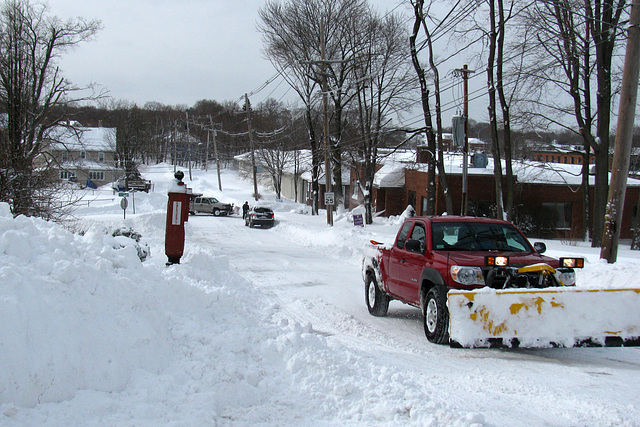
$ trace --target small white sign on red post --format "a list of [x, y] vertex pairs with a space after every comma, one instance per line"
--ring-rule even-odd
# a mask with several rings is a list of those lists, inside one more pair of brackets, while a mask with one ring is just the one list
[[181, 201], [175, 201], [173, 202], [172, 213], [172, 225], [181, 225], [182, 203]]

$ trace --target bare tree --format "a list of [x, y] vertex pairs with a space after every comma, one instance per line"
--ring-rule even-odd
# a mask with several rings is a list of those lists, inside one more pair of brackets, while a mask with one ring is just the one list
[[286, 170], [295, 160], [295, 151], [285, 150], [281, 139], [264, 145], [266, 147], [256, 150], [256, 159], [259, 164], [262, 165], [271, 178], [272, 183], [277, 199], [281, 199], [282, 185], [282, 181], [283, 175]]
[[[423, 0], [411, 1], [414, 9], [414, 18], [413, 33], [409, 40], [412, 51], [412, 62], [420, 83], [423, 112], [425, 119], [427, 139], [431, 157], [431, 163], [436, 162], [437, 169], [440, 182], [440, 187], [444, 195], [447, 212], [453, 212], [453, 203], [444, 166], [444, 158], [442, 116], [442, 108], [440, 92], [440, 73], [435, 61], [433, 39], [426, 18], [430, 15], [429, 11], [433, 2], [429, 3], [426, 11]], [[427, 87], [426, 74], [423, 67], [418, 58], [420, 51], [416, 44], [416, 40], [421, 27], [426, 37], [425, 44], [428, 50], [429, 65], [433, 78], [435, 105], [435, 115], [436, 127], [434, 132], [428, 98], [429, 94]], [[435, 214], [435, 182], [427, 187], [433, 192], [433, 196], [428, 195], [427, 214]], [[435, 152], [431, 150], [437, 147], [437, 160], [435, 156]], [[435, 180], [435, 173], [429, 176]], [[432, 163], [429, 168], [434, 168]]]
[[[365, 39], [358, 37], [353, 41], [359, 44], [353, 47], [353, 51], [359, 53], [354, 57], [353, 84], [356, 88], [357, 120], [360, 134], [356, 148], [357, 156], [363, 163], [363, 173], [359, 178], [360, 186], [364, 196], [365, 222], [370, 225], [373, 221], [372, 193], [374, 177], [379, 159], [378, 148], [383, 142], [391, 119], [390, 114], [407, 109], [409, 92], [413, 91], [415, 79], [411, 74], [411, 63], [407, 61], [408, 49], [404, 27], [399, 16], [389, 14], [382, 18], [374, 14], [359, 23], [360, 33], [365, 35]], [[358, 34], [357, 29], [353, 28], [352, 34]]]
[[409, 38], [412, 62], [418, 78], [420, 89], [421, 104], [425, 123], [425, 130], [427, 137], [427, 147], [430, 153], [430, 157], [428, 165], [427, 192], [427, 205], [428, 209], [427, 214], [435, 214], [436, 190], [436, 158], [435, 154], [437, 147], [431, 111], [429, 104], [429, 92], [425, 70], [419, 60], [416, 41], [419, 34], [420, 29], [424, 22], [424, 0], [418, 0], [412, 3], [414, 10], [414, 22], [411, 36]]
[[314, 93], [319, 88], [319, 78], [315, 76], [312, 61], [319, 52], [318, 36], [320, 29], [318, 19], [320, 13], [319, 4], [313, 3], [290, 2], [284, 5], [276, 1], [267, 1], [259, 11], [260, 21], [258, 28], [263, 34], [266, 55], [291, 87], [296, 91], [304, 106], [304, 113], [305, 123], [307, 127], [308, 141], [312, 156], [312, 214], [318, 214], [319, 181], [322, 158], [322, 151], [319, 132]]
[[[317, 128], [313, 120], [312, 110], [316, 102], [312, 95], [325, 77], [328, 81], [329, 91], [332, 106], [329, 135], [331, 171], [326, 171], [333, 176], [334, 191], [337, 205], [343, 201], [342, 187], [343, 133], [346, 128], [344, 111], [353, 99], [355, 87], [350, 84], [352, 74], [354, 51], [353, 34], [348, 33], [370, 13], [365, 0], [310, 0], [303, 2], [292, 0], [268, 0], [259, 12], [261, 22], [258, 27], [263, 34], [266, 54], [276, 66], [280, 70], [288, 77], [288, 82], [299, 94], [307, 109], [310, 142], [314, 156], [323, 151], [317, 149]], [[321, 38], [325, 41], [326, 60], [321, 67]]]
[[[603, 0], [589, 1], [563, 0], [537, 1], [526, 24], [536, 27], [538, 31], [538, 44], [545, 52], [539, 58], [531, 74], [538, 76], [534, 83], [540, 91], [555, 86], [571, 96], [573, 103], [572, 109], [567, 109], [552, 100], [545, 103], [546, 117], [573, 114], [584, 143], [583, 179], [585, 196], [585, 206], [589, 207], [588, 190], [589, 159], [592, 151], [595, 156], [595, 180], [593, 210], [591, 216], [592, 246], [600, 246], [603, 233], [604, 217], [608, 192], [608, 171], [610, 143], [612, 105], [616, 91], [614, 87], [614, 59], [620, 40], [624, 35], [620, 25], [625, 15], [626, 1]], [[555, 119], [558, 124], [564, 125], [561, 119]]]
[[48, 134], [64, 120], [61, 112], [64, 106], [73, 102], [95, 98], [94, 92], [88, 97], [81, 95], [80, 88], [74, 86], [62, 76], [56, 62], [60, 55], [70, 48], [91, 38], [100, 28], [99, 21], [86, 21], [82, 19], [63, 21], [49, 15], [46, 6], [25, 0], [9, 0], [0, 6], [0, 104], [7, 114], [7, 127], [0, 132], [0, 147], [4, 155], [0, 158], [0, 201], [8, 202], [14, 215], [22, 214], [49, 217], [55, 214], [56, 208], [50, 199], [51, 195], [46, 189], [50, 184], [48, 169], [52, 160], [46, 156]]

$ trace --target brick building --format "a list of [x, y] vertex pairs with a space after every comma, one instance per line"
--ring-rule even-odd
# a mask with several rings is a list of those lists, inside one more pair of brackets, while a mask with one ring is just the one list
[[[538, 162], [514, 162], [514, 199], [521, 225], [529, 223], [536, 232], [552, 237], [578, 237], [583, 235], [585, 227], [583, 220], [583, 197], [580, 172], [580, 165], [558, 165], [554, 167]], [[379, 168], [374, 181], [373, 198], [374, 210], [384, 216], [399, 215], [411, 204], [420, 216], [427, 210], [427, 171], [426, 164], [414, 162], [415, 153], [406, 152], [390, 160]], [[468, 215], [495, 216], [495, 184], [492, 159], [486, 167], [474, 167], [471, 156], [467, 184], [468, 206]], [[453, 214], [460, 214], [462, 201], [462, 155], [447, 154], [445, 164], [450, 191], [453, 196]], [[621, 238], [632, 238], [632, 222], [637, 214], [640, 194], [640, 180], [629, 178], [621, 228]], [[439, 215], [445, 213], [445, 199], [440, 187], [440, 179], [436, 177], [437, 195], [435, 211]], [[363, 202], [362, 196], [353, 194], [350, 201], [350, 209], [354, 208]], [[352, 170], [352, 178], [355, 182], [356, 173]], [[591, 188], [591, 201], [593, 201], [593, 189]], [[590, 177], [592, 186], [595, 178]]]

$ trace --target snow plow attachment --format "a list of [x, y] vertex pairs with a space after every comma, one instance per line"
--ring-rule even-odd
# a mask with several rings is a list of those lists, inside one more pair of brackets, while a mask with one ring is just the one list
[[450, 346], [455, 347], [522, 347], [529, 348], [595, 346], [640, 346], [640, 289], [581, 289], [562, 287], [563, 288], [497, 290], [486, 288], [475, 291], [463, 291], [453, 290], [448, 292], [449, 326]]

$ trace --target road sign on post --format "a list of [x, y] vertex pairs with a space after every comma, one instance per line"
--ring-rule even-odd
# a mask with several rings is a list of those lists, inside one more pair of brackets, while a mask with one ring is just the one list
[[126, 210], [128, 206], [128, 200], [126, 197], [122, 197], [120, 201], [120, 205], [123, 210], [123, 214], [125, 220], [126, 218]]
[[335, 205], [335, 201], [334, 194], [333, 192], [329, 192], [325, 193], [325, 205], [330, 206]]

